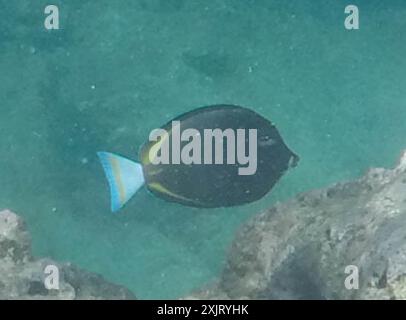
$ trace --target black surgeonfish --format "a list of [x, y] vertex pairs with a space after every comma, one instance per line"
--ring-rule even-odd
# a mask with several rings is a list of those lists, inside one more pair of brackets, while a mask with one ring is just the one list
[[277, 129], [271, 122], [250, 109], [231, 105], [214, 105], [193, 110], [175, 118], [159, 129], [152, 131], [148, 140], [141, 148], [138, 163], [114, 154], [105, 152], [97, 152], [109, 183], [111, 194], [111, 208], [114, 213], [125, 205], [128, 201], [144, 184], [150, 192], [161, 198], [188, 206], [210, 208], [236, 206], [255, 201], [266, 195], [286, 171], [298, 163], [299, 157], [287, 147]]

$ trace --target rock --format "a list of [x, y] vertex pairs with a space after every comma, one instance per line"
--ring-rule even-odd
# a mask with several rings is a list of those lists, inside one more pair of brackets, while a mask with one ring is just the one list
[[[185, 299], [209, 299], [219, 297], [237, 299], [406, 299], [406, 151], [395, 169], [390, 170], [382, 169], [371, 169], [360, 179], [345, 183], [339, 183], [328, 188], [301, 194], [287, 202], [278, 204], [266, 211], [254, 217], [240, 229], [231, 247], [226, 266], [218, 282], [210, 287], [192, 294]], [[356, 266], [359, 271], [359, 288], [351, 290], [346, 288], [345, 281], [349, 274], [345, 272], [347, 266]]]
[[[9, 299], [39, 299], [43, 300], [48, 299], [135, 299], [135, 296], [128, 290], [122, 287], [108, 282], [98, 275], [84, 271], [76, 267], [69, 263], [59, 263], [52, 260], [43, 258], [41, 259], [34, 258], [31, 253], [30, 237], [21, 218], [13, 212], [7, 210], [0, 212], [0, 300]], [[46, 289], [44, 279], [48, 275], [44, 273], [45, 269], [49, 265], [56, 266], [59, 271], [59, 289]]]

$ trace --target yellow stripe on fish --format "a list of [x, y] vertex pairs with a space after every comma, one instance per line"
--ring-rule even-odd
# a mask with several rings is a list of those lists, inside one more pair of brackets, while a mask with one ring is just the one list
[[162, 144], [167, 140], [169, 139], [172, 130], [168, 130], [161, 139], [152, 145], [142, 156], [142, 164], [144, 165], [148, 165], [152, 163], [150, 158], [154, 159], [156, 158], [158, 153], [161, 148]]
[[110, 161], [112, 165], [112, 169], [114, 177], [114, 179], [116, 183], [119, 194], [120, 203], [124, 203], [126, 199], [126, 194], [124, 186], [122, 182], [121, 176], [120, 165], [118, 160], [116, 159], [118, 158], [110, 157]]
[[157, 182], [153, 182], [148, 185], [151, 190], [156, 191], [160, 193], [165, 194], [170, 196], [190, 202], [191, 200], [171, 192], [161, 184]]

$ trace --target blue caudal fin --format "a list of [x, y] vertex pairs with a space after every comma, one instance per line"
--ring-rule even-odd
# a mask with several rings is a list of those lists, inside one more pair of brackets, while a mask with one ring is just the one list
[[111, 208], [112, 212], [116, 212], [123, 207], [140, 188], [141, 188], [145, 181], [141, 164], [135, 162], [120, 156], [106, 152], [98, 152], [97, 154], [100, 160], [109, 183], [111, 198]]

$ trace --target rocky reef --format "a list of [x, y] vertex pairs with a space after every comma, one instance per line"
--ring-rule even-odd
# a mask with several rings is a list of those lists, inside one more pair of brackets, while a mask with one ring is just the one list
[[[394, 169], [371, 169], [360, 179], [344, 183], [339, 183], [325, 189], [303, 193], [284, 203], [280, 203], [256, 216], [239, 230], [230, 250], [226, 265], [218, 282], [190, 295], [185, 299], [383, 299], [406, 299], [406, 151]], [[344, 285], [350, 274], [345, 270], [349, 266], [358, 270], [358, 288]]]
[[[185, 297], [184, 299], [406, 299], [406, 150], [394, 169], [373, 168], [357, 180], [339, 183], [327, 188], [303, 193], [286, 202], [280, 203], [257, 215], [240, 228], [231, 246], [225, 267], [217, 281]], [[10, 211], [1, 211], [0, 216], [0, 299], [135, 299], [134, 295], [125, 288], [107, 282], [101, 276], [84, 271], [68, 263], [59, 263], [46, 258], [39, 259], [32, 256], [29, 235], [21, 218]], [[44, 282], [44, 269], [50, 265], [56, 265], [60, 273], [60, 286], [58, 290], [46, 289]], [[346, 286], [349, 266], [356, 268], [359, 279], [355, 288]]]
[[[21, 218], [13, 212], [7, 210], [0, 212], [0, 300], [9, 299], [82, 299], [135, 299], [135, 296], [129, 291], [122, 287], [108, 282], [98, 275], [80, 269], [69, 263], [59, 263], [49, 259], [41, 258], [43, 259], [34, 258], [31, 253], [30, 237]], [[52, 266], [58, 270], [58, 289], [46, 288], [45, 279], [49, 274], [44, 272], [47, 266]]]

